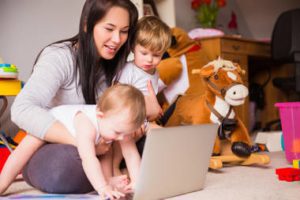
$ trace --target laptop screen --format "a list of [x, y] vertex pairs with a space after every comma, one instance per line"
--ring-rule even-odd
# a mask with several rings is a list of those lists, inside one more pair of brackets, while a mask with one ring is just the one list
[[142, 158], [140, 173], [133, 200], [160, 199], [200, 190], [202, 189], [204, 184], [206, 175], [208, 170], [209, 162], [218, 127], [216, 124], [201, 124], [203, 125], [184, 126], [152, 129], [147, 135], [146, 141]]

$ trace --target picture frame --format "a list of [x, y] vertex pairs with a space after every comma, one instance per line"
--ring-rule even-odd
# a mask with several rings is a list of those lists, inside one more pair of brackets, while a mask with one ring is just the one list
[[143, 10], [144, 17], [145, 16], [150, 15], [154, 15], [154, 12], [151, 5], [149, 4], [144, 4], [143, 7], [144, 12]]
[[153, 15], [159, 17], [158, 11], [157, 10], [156, 5], [154, 0], [143, 0], [143, 3], [144, 15]]

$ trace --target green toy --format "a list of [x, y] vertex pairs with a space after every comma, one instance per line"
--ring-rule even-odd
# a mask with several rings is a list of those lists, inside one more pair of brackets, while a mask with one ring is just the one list
[[17, 79], [18, 77], [18, 70], [16, 66], [12, 64], [2, 63], [0, 63], [0, 78]]

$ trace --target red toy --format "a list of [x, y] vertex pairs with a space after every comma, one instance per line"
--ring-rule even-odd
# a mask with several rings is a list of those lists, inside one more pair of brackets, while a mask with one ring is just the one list
[[1, 172], [4, 165], [6, 161], [10, 154], [16, 147], [26, 135], [26, 132], [20, 130], [17, 134], [13, 140], [9, 137], [6, 137], [4, 132], [0, 132], [0, 172]]
[[278, 179], [282, 181], [292, 182], [293, 181], [300, 181], [300, 169], [290, 168], [279, 168], [277, 169], [276, 170], [276, 174], [278, 175]]
[[4, 147], [0, 147], [0, 172], [1, 172], [4, 165], [6, 161], [10, 154], [10, 150], [9, 152], [8, 148]]

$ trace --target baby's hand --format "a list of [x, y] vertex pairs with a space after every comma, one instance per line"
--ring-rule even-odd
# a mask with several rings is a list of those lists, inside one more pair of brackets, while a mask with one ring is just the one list
[[110, 178], [109, 183], [112, 187], [123, 193], [127, 194], [129, 192], [126, 190], [126, 186], [129, 184], [129, 180], [127, 176], [128, 175], [123, 175], [119, 176], [115, 176]]
[[98, 193], [100, 197], [100, 200], [104, 200], [111, 199], [109, 200], [119, 199], [126, 196], [125, 195], [125, 194], [121, 192], [117, 191], [119, 190], [113, 189], [114, 188], [110, 185], [106, 185], [97, 190]]
[[124, 190], [128, 192], [125, 193], [133, 193], [135, 188], [135, 182], [131, 182], [126, 186], [125, 186]]

